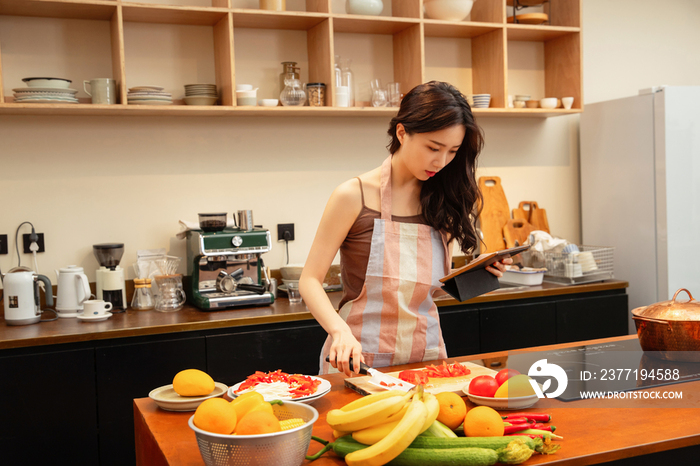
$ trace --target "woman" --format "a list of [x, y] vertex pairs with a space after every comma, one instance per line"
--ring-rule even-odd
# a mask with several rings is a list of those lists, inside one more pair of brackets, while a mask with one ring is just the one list
[[[450, 243], [456, 240], [463, 251], [473, 250], [478, 241], [473, 214], [480, 196], [475, 176], [477, 157], [483, 146], [482, 134], [474, 119], [465, 97], [450, 84], [433, 81], [416, 87], [405, 96], [398, 113], [390, 122], [390, 155], [380, 167], [339, 185], [329, 199], [300, 279], [301, 293], [310, 311], [329, 335], [321, 352], [321, 374], [336, 370], [352, 376], [349, 359], [366, 362], [371, 368], [447, 358], [433, 295], [440, 287], [439, 279], [449, 273], [451, 260]], [[345, 291], [337, 313], [323, 289], [323, 280], [339, 248], [341, 256], [341, 274]], [[504, 268], [503, 262], [486, 269], [500, 277]], [[359, 363], [352, 368], [358, 372]]]

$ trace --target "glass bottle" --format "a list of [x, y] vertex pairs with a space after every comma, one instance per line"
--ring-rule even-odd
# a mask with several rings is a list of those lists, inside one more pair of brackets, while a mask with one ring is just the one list
[[302, 106], [306, 101], [306, 94], [299, 79], [295, 79], [288, 76], [285, 80], [285, 87], [280, 95], [280, 100], [283, 106]]
[[280, 88], [279, 86], [280, 94], [284, 90], [285, 86], [285, 80], [290, 74], [293, 79], [301, 79], [298, 72], [299, 68], [295, 68], [298, 62], [287, 61], [281, 63], [283, 67], [283, 71], [279, 76], [279, 82]]
[[355, 83], [354, 76], [350, 68], [351, 63], [351, 59], [342, 59], [341, 62], [341, 85], [348, 87], [348, 107], [355, 107], [355, 92], [354, 87]]
[[339, 55], [335, 55], [335, 65], [334, 69], [335, 75], [335, 87], [341, 86], [342, 84], [342, 74], [340, 65], [340, 61], [341, 59]]

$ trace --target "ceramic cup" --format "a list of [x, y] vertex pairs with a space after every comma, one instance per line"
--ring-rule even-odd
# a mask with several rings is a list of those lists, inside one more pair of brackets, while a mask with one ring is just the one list
[[[106, 78], [96, 78], [94, 79], [84, 81], [84, 90], [92, 99], [93, 104], [117, 104], [116, 82], [114, 79]], [[91, 87], [89, 92], [87, 88], [88, 84]]]
[[574, 98], [572, 97], [563, 97], [561, 100], [563, 105], [565, 109], [571, 109], [573, 104]]
[[112, 303], [101, 300], [88, 300], [83, 302], [83, 317], [100, 316], [105, 314], [112, 309]]
[[259, 0], [260, 9], [266, 10], [277, 11], [286, 11], [286, 0]]

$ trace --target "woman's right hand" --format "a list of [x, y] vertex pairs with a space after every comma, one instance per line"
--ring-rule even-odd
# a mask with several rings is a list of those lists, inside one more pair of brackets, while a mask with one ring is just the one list
[[355, 374], [359, 374], [360, 362], [365, 362], [361, 352], [362, 348], [361, 345], [348, 329], [333, 336], [333, 341], [330, 348], [329, 357], [330, 364], [348, 377], [354, 376], [350, 366], [349, 359], [353, 358], [353, 367]]

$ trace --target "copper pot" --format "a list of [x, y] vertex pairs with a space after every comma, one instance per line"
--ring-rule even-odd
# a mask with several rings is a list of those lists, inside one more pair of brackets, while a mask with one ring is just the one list
[[[686, 289], [679, 289], [674, 295], [672, 300], [634, 309], [632, 313], [641, 347], [646, 352], [655, 357], [673, 361], [700, 362], [700, 302], [694, 300], [690, 292]], [[687, 293], [690, 301], [677, 301], [677, 296], [683, 291]]]

